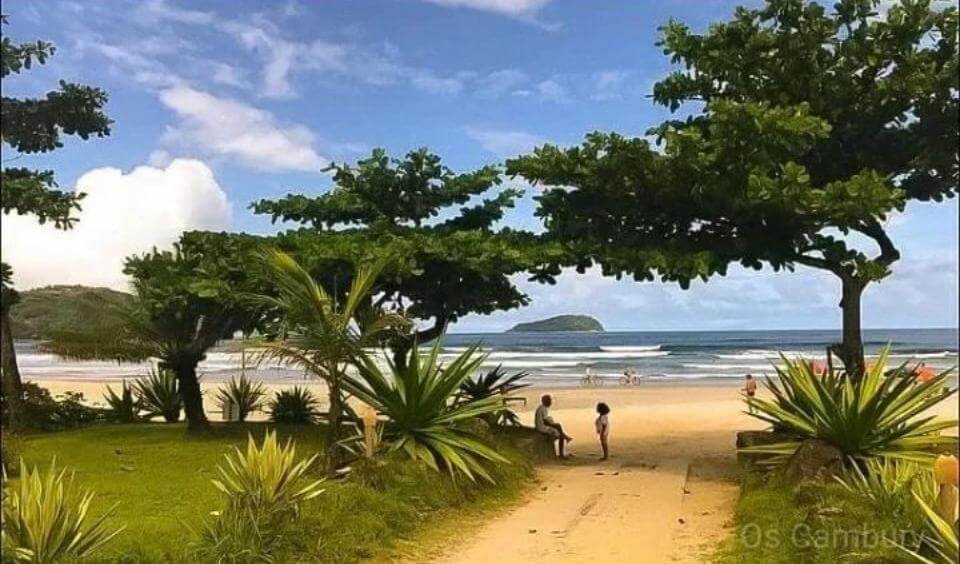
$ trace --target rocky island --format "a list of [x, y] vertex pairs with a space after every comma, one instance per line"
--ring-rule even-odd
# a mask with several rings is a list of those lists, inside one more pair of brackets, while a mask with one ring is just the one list
[[604, 331], [602, 324], [596, 319], [587, 315], [561, 315], [533, 322], [519, 323], [506, 332], [600, 332]]

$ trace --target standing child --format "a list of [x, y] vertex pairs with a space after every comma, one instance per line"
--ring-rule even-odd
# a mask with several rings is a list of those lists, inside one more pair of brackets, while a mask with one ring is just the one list
[[598, 416], [595, 422], [596, 428], [602, 449], [603, 455], [601, 461], [607, 460], [609, 455], [608, 446], [609, 424], [608, 414], [610, 413], [610, 408], [606, 403], [602, 402], [597, 404], [596, 409]]
[[753, 413], [754, 409], [753, 404], [749, 400], [755, 397], [756, 393], [757, 387], [756, 381], [751, 374], [747, 374], [745, 378], [745, 384], [743, 390], [748, 397], [748, 409], [749, 413]]

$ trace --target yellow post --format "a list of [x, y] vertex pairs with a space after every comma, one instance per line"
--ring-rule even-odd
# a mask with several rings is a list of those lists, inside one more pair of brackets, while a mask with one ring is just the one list
[[364, 428], [365, 448], [367, 457], [372, 458], [375, 454], [377, 438], [377, 428], [378, 420], [376, 411], [371, 408], [365, 408], [361, 416]]
[[960, 480], [960, 469], [957, 457], [952, 455], [942, 455], [934, 462], [934, 472], [935, 478], [940, 487], [938, 498], [938, 514], [949, 523], [954, 523], [957, 519], [956, 515], [958, 502], [958, 480]]

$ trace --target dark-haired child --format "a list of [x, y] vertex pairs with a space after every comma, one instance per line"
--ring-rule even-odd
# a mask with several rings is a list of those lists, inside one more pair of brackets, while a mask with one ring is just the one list
[[609, 455], [608, 446], [609, 424], [608, 414], [610, 413], [610, 408], [606, 403], [601, 402], [597, 404], [596, 410], [598, 416], [595, 422], [596, 428], [602, 449], [603, 455], [601, 459], [603, 461], [607, 460]]

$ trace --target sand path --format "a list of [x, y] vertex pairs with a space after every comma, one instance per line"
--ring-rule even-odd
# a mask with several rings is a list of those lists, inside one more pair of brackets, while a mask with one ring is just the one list
[[[571, 446], [573, 461], [540, 467], [537, 490], [520, 506], [471, 532], [470, 536], [443, 548], [434, 561], [455, 563], [572, 562], [699, 562], [729, 533], [730, 519], [737, 496], [734, 435], [737, 429], [760, 428], [757, 422], [741, 414], [736, 387], [664, 387], [652, 385], [633, 389], [612, 388], [555, 391], [553, 414], [575, 439]], [[611, 460], [601, 463], [593, 425], [593, 403], [599, 397], [611, 404]], [[533, 391], [522, 417], [529, 423], [538, 393]]]

